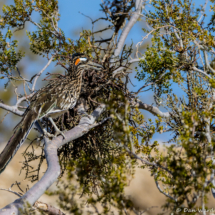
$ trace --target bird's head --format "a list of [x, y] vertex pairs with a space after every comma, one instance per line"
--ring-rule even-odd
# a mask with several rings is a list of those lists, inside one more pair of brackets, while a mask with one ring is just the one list
[[78, 72], [78, 73], [82, 71], [83, 72], [85, 70], [90, 69], [101, 70], [103, 69], [103, 65], [102, 67], [101, 65], [91, 61], [87, 56], [81, 53], [76, 53], [72, 55], [71, 66], [73, 67], [72, 70]]

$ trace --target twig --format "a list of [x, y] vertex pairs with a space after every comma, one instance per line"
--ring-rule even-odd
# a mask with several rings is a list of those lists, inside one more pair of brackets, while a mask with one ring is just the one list
[[[112, 74], [113, 74], [113, 78], [114, 77], [118, 74], [120, 73], [124, 74], [125, 73], [120, 71], [123, 70], [128, 69], [125, 67], [119, 67], [118, 69], [114, 70]], [[143, 58], [136, 58], [129, 61], [128, 60], [128, 64], [138, 62], [145, 59], [145, 57], [141, 57]]]
[[157, 175], [156, 173], [154, 177], [156, 185], [159, 191], [166, 196], [171, 199], [177, 202], [177, 198], [174, 198], [165, 192], [161, 189], [157, 180]]
[[151, 34], [155, 31], [159, 29], [167, 27], [171, 27], [177, 30], [179, 29], [172, 25], [163, 25], [165, 26], [161, 26], [156, 28], [152, 30], [144, 37], [143, 38], [141, 41], [136, 44], [137, 51], [136, 52], [136, 56], [138, 59], [138, 48], [142, 43], [145, 39], [147, 39], [150, 34]]
[[40, 76], [50, 64], [52, 61], [54, 57], [54, 55], [52, 55], [48, 62], [43, 69], [39, 72], [37, 74], [35, 78], [33, 83], [32, 90], [33, 92], [35, 89], [35, 87], [37, 80]]
[[20, 195], [20, 194], [16, 192], [11, 190], [12, 189], [6, 189], [0, 188], [0, 190], [7, 191], [12, 193], [18, 196], [18, 197], [22, 197], [22, 195]]
[[160, 168], [164, 170], [170, 174], [173, 175], [173, 173], [169, 170], [167, 168], [155, 163], [150, 162], [141, 158], [137, 155], [129, 150], [126, 146], [123, 146], [129, 154], [139, 160], [144, 164], [158, 168]]

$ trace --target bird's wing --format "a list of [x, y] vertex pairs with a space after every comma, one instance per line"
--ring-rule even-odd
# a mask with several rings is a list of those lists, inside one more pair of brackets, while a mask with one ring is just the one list
[[60, 86], [61, 86], [61, 82], [57, 83], [56, 82], [52, 82], [46, 86], [35, 93], [35, 95], [31, 98], [29, 107], [26, 110], [20, 122], [14, 129], [14, 133], [11, 137], [4, 149], [1, 153], [0, 156], [0, 174], [3, 172], [7, 165], [16, 153], [27, 137], [35, 121], [45, 116], [50, 112], [56, 107], [57, 101], [59, 95], [57, 94]]
[[48, 115], [48, 113], [55, 109], [57, 105], [57, 102], [59, 98], [59, 94], [58, 96], [61, 86], [61, 82], [51, 82], [50, 84], [42, 88], [34, 95], [30, 101], [30, 104], [29, 109], [38, 109], [39, 113], [38, 112], [38, 117], [39, 119]]

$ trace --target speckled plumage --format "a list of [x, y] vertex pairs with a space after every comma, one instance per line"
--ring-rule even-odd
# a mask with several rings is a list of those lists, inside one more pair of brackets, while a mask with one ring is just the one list
[[45, 116], [52, 116], [52, 114], [55, 110], [64, 111], [62, 110], [67, 110], [74, 107], [79, 96], [81, 88], [82, 76], [74, 77], [67, 75], [69, 76], [61, 77], [61, 78], [51, 82], [46, 86], [41, 89], [34, 95], [30, 101], [30, 104], [29, 109], [35, 109], [35, 111], [39, 111], [39, 115], [38, 118], [41, 118]]
[[6, 146], [0, 155], [0, 173], [4, 171], [5, 168], [27, 137], [32, 127], [36, 121], [44, 117], [50, 117], [55, 118], [65, 113], [70, 107], [70, 109], [74, 107], [79, 97], [81, 89], [82, 79], [82, 74], [85, 69], [91, 68], [96, 69], [97, 64], [90, 61], [82, 54], [75, 54], [73, 56], [71, 64], [68, 70], [68, 74], [59, 78], [49, 82], [49, 84], [37, 91], [30, 100], [30, 105], [26, 110], [21, 121], [15, 128], [14, 133], [8, 142]]

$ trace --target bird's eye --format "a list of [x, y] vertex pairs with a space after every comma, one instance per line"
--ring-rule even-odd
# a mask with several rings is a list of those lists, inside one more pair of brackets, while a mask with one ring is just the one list
[[78, 58], [82, 61], [87, 61], [87, 58]]

